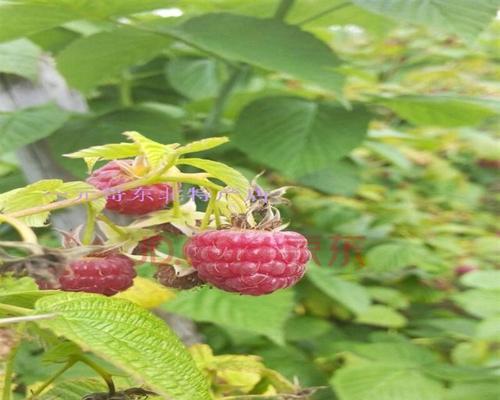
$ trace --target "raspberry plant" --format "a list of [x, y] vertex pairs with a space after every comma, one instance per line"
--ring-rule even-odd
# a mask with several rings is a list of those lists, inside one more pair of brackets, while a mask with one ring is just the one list
[[[498, 227], [495, 223], [498, 198], [498, 62], [498, 2], [494, 0], [216, 0], [0, 0], [0, 193], [1, 277], [0, 286], [0, 391], [2, 400], [119, 400], [165, 398], [364, 400], [498, 400], [499, 314]], [[230, 144], [206, 148], [225, 140], [217, 136], [230, 136]], [[63, 154], [74, 154], [88, 162], [77, 162]], [[303, 242], [292, 230], [307, 238], [310, 256]], [[283, 187], [294, 186], [284, 197]]]
[[[134, 396], [159, 395], [182, 399], [207, 399], [215, 395], [193, 358], [166, 325], [149, 313], [122, 299], [105, 298], [94, 294], [112, 296], [131, 287], [136, 273], [133, 265], [152, 260], [160, 269], [156, 275], [159, 282], [171, 287], [188, 288], [207, 283], [225, 290], [251, 295], [263, 295], [295, 284], [302, 276], [310, 256], [305, 238], [298, 233], [276, 231], [281, 223], [278, 212], [271, 220], [263, 218], [258, 225], [252, 213], [257, 207], [246, 198], [253, 189], [245, 177], [235, 169], [216, 161], [190, 157], [191, 153], [200, 152], [228, 142], [225, 137], [217, 137], [193, 142], [186, 145], [157, 143], [136, 132], [124, 132], [132, 142], [90, 147], [66, 156], [72, 158], [83, 158], [88, 167], [88, 183], [80, 181], [44, 180], [0, 195], [1, 220], [16, 229], [23, 239], [23, 243], [2, 242], [3, 247], [26, 250], [29, 254], [13, 261], [8, 257], [0, 263], [4, 281], [10, 275], [35, 278], [41, 291], [14, 291], [13, 297], [24, 296], [30, 307], [22, 307], [16, 301], [0, 304], [0, 310], [16, 315], [23, 328], [35, 336], [38, 329], [43, 329], [58, 356], [65, 361], [63, 372], [79, 361], [94, 369], [105, 381], [108, 391], [86, 395], [85, 399], [126, 399]], [[86, 224], [71, 233], [63, 233], [63, 248], [47, 248], [38, 244], [36, 236], [31, 227], [43, 226], [51, 212], [84, 203], [87, 211]], [[161, 239], [157, 232], [168, 223], [180, 232], [193, 236], [185, 247], [188, 260], [159, 252], [156, 247]], [[118, 390], [110, 373], [84, 355], [83, 350], [91, 351], [142, 381], [152, 389], [131, 388]], [[199, 210], [193, 200], [181, 203], [180, 188], [184, 185], [197, 185], [211, 194], [204, 210]], [[290, 394], [299, 393], [301, 389], [278, 375], [268, 374], [263, 366], [258, 365], [267, 386], [276, 386]], [[135, 215], [129, 225], [117, 225], [103, 213], [104, 208], [119, 214]], [[49, 385], [50, 381], [33, 391], [29, 399], [38, 398]], [[59, 355], [57, 339], [59, 335], [69, 340]], [[148, 191], [149, 199], [141, 203], [137, 197], [137, 190]], [[272, 214], [274, 208], [270, 199], [258, 204]], [[234, 224], [242, 219], [254, 227], [240, 230]], [[183, 172], [183, 166], [192, 166], [203, 172]], [[93, 172], [96, 162], [113, 160]], [[270, 230], [256, 230], [260, 226], [267, 226]], [[52, 258], [52, 263], [47, 266], [46, 258]], [[245, 365], [246, 356], [239, 356]]]

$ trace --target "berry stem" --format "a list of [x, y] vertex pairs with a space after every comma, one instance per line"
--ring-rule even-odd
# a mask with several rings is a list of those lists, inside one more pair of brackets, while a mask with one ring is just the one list
[[215, 199], [214, 201], [213, 210], [214, 215], [215, 219], [216, 227], [218, 230], [221, 226], [221, 220], [220, 211], [216, 200], [217, 200], [218, 192], [214, 190], [210, 190], [211, 198]]
[[95, 228], [96, 214], [94, 209], [90, 203], [86, 203], [86, 222], [82, 240], [83, 245], [90, 245], [92, 242], [94, 235]]
[[103, 214], [101, 214], [97, 216], [97, 219], [103, 222], [120, 236], [125, 236], [127, 235], [126, 231], [119, 226], [112, 222], [108, 217]]
[[116, 393], [115, 386], [111, 375], [107, 371], [97, 364], [84, 355], [78, 354], [80, 355], [75, 355], [75, 360], [81, 362], [85, 364], [92, 369], [99, 375], [101, 376], [106, 383], [108, 387], [109, 394], [112, 395]]
[[216, 200], [214, 196], [212, 194], [211, 196], [206, 209], [205, 212], [200, 228], [202, 230], [206, 229], [210, 221], [211, 216], [214, 211], [215, 201]]
[[31, 396], [26, 400], [34, 400], [39, 395], [50, 385], [58, 378], [75, 364], [77, 361], [76, 359], [72, 358], [54, 375], [36, 390], [32, 392]]

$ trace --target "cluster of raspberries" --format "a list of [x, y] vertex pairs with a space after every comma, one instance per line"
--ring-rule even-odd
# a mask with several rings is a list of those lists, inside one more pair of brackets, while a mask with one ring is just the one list
[[[178, 287], [189, 288], [205, 282], [226, 291], [255, 296], [266, 294], [294, 285], [304, 274], [305, 266], [311, 257], [306, 239], [298, 233], [289, 231], [270, 231], [246, 229], [228, 229], [226, 230], [207, 230], [189, 238], [184, 247], [184, 255], [197, 273], [197, 276], [176, 277], [173, 267], [160, 268], [156, 276], [159, 281], [167, 285], [177, 282]], [[98, 293], [110, 296], [131, 287], [135, 276], [134, 263], [129, 257], [116, 253], [101, 255], [92, 255], [71, 262], [65, 272], [59, 279], [60, 289], [67, 291], [80, 291]], [[141, 215], [162, 209], [171, 201], [172, 188], [167, 184], [155, 184], [124, 191], [118, 194], [110, 194], [107, 198], [106, 209], [118, 213], [128, 215]], [[129, 182], [134, 179], [121, 165], [132, 165], [132, 160], [110, 162], [91, 174], [87, 181], [100, 190], [111, 190], [116, 186]], [[139, 243], [135, 250], [137, 254], [151, 254], [161, 241], [163, 236], [154, 236]], [[145, 193], [139, 200], [137, 193]]]

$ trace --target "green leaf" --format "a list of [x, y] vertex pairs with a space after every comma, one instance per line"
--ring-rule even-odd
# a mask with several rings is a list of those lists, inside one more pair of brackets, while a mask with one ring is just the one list
[[500, 290], [471, 289], [464, 292], [458, 293], [452, 296], [452, 299], [465, 310], [472, 315], [483, 318], [491, 317], [500, 314]]
[[431, 377], [443, 380], [455, 382], [468, 382], [477, 381], [498, 380], [498, 376], [496, 375], [494, 370], [486, 367], [467, 366], [467, 365], [462, 366], [438, 363], [432, 363], [423, 366], [423, 372], [431, 376]]
[[285, 329], [287, 341], [300, 341], [304, 340], [306, 341], [325, 334], [332, 330], [333, 324], [323, 319], [309, 316], [296, 316], [289, 319], [286, 323]]
[[206, 380], [196, 366], [188, 351], [165, 323], [140, 307], [125, 300], [108, 298], [100, 295], [77, 293], [64, 293], [39, 300], [36, 305], [37, 311], [41, 313], [55, 312], [59, 317], [49, 320], [39, 321], [39, 325], [71, 340], [84, 349], [91, 351], [132, 375], [139, 381], [145, 383], [161, 395], [181, 400], [206, 400], [210, 398]]
[[492, 289], [500, 289], [500, 271], [496, 270], [489, 271], [476, 271], [468, 273], [462, 276], [460, 280], [461, 283], [466, 286], [475, 288]]
[[319, 103], [300, 98], [282, 97], [266, 97], [253, 102], [242, 111], [237, 122], [233, 140], [235, 145], [252, 159], [277, 169], [288, 175], [298, 177], [330, 167], [333, 162], [343, 157], [364, 140], [371, 115], [362, 108], [356, 108], [352, 111], [348, 111], [336, 104], [330, 103]]
[[130, 66], [146, 62], [168, 45], [168, 40], [155, 34], [127, 27], [107, 32], [102, 32], [76, 40], [59, 53], [56, 59], [58, 68], [65, 77], [70, 85], [84, 92], [101, 83], [117, 77]]
[[42, 291], [38, 290], [38, 286], [32, 278], [26, 277], [21, 278], [5, 277], [0, 277], [0, 303], [11, 304], [21, 307], [32, 308], [37, 300], [42, 297], [58, 293], [57, 291], [46, 290]]
[[38, 69], [39, 57], [41, 53], [40, 49], [30, 41], [26, 39], [20, 39], [9, 42], [0, 44], [0, 72], [15, 74], [34, 81], [38, 75]]
[[94, 146], [71, 153], [63, 155], [66, 157], [73, 158], [96, 158], [104, 160], [109, 160], [127, 158], [133, 157], [137, 156], [140, 152], [139, 146], [134, 143], [115, 143], [99, 146]]
[[0, 113], [0, 154], [12, 151], [50, 135], [64, 124], [70, 115], [53, 104], [48, 104], [38, 107], [28, 108], [13, 112]]
[[314, 267], [310, 267], [307, 273], [308, 279], [317, 287], [331, 298], [337, 301], [356, 314], [362, 313], [369, 309], [371, 301], [367, 291], [364, 287], [358, 284], [344, 280], [335, 275], [335, 273], [324, 268]]
[[[301, 23], [311, 17], [317, 17], [303, 25], [309, 29], [322, 28], [329, 28], [333, 25], [341, 26], [354, 25], [364, 28], [369, 32], [381, 35], [394, 28], [395, 23], [391, 20], [380, 15], [375, 14], [355, 5], [351, 3], [344, 7], [338, 7], [346, 3], [344, 0], [315, 0], [311, 1], [296, 2], [287, 16], [287, 21], [293, 24], [297, 23]], [[339, 8], [331, 12], [325, 13], [319, 17], [317, 16], [321, 13], [331, 9], [336, 6]]]
[[467, 40], [473, 40], [489, 23], [495, 17], [498, 7], [498, 1], [494, 0], [379, 0], [353, 0], [353, 3], [375, 13], [394, 19], [399, 22], [403, 21], [425, 25], [431, 27], [447, 30], [447, 31], [458, 35]]
[[396, 328], [400, 328], [406, 325], [407, 321], [403, 315], [389, 307], [381, 305], [372, 305], [365, 311], [357, 315], [356, 322], [369, 325], [385, 327]]
[[183, 154], [204, 151], [208, 150], [212, 148], [217, 147], [228, 142], [230, 138], [224, 137], [212, 137], [209, 138], [191, 142], [184, 146], [182, 146], [177, 149], [177, 153], [182, 155]]
[[436, 382], [427, 378], [416, 370], [396, 368], [393, 366], [375, 363], [369, 365], [349, 367], [340, 369], [334, 376], [331, 383], [340, 400], [367, 400], [371, 399], [384, 400], [442, 400], [442, 387]]
[[385, 343], [376, 343], [362, 344], [355, 346], [354, 352], [370, 360], [370, 361], [379, 362], [389, 365], [393, 365], [399, 367], [417, 367], [428, 364], [432, 365], [438, 362], [439, 360], [435, 353], [423, 347], [415, 345], [409, 342], [389, 342]]
[[473, 399], [490, 400], [498, 400], [498, 394], [499, 382], [478, 382], [474, 383], [470, 382], [471, 383], [462, 383], [454, 384], [446, 394], [443, 400], [469, 400]]
[[360, 182], [359, 173], [359, 168], [353, 163], [348, 160], [341, 160], [337, 162], [332, 162], [328, 168], [316, 171], [297, 178], [297, 181], [301, 184], [318, 190], [327, 194], [349, 196], [355, 194]]
[[500, 102], [493, 100], [469, 97], [435, 96], [403, 96], [379, 101], [379, 103], [386, 105], [403, 118], [416, 125], [431, 126], [455, 127], [466, 126], [473, 126], [481, 123], [484, 119], [492, 116], [499, 115], [500, 111]]
[[203, 288], [198, 290], [181, 292], [175, 299], [166, 303], [163, 308], [174, 313], [186, 316], [196, 321], [213, 323], [219, 325], [264, 335], [279, 344], [284, 344], [284, 325], [293, 308], [293, 293], [289, 291], [280, 291], [270, 295], [258, 297], [244, 296], [207, 288]]
[[396, 146], [389, 145], [389, 144], [371, 141], [366, 141], [363, 145], [372, 151], [377, 155], [390, 162], [400, 169], [407, 171], [412, 167], [412, 163], [408, 159]]
[[404, 294], [397, 290], [392, 288], [386, 287], [374, 287], [372, 286], [367, 288], [370, 295], [374, 300], [380, 302], [397, 309], [406, 309], [409, 305], [409, 300]]
[[117, 16], [149, 10], [171, 5], [170, 0], [144, 0], [140, 1], [134, 0], [86, 0], [82, 1], [64, 0], [39, 1], [35, 0], [23, 0], [19, 1], [3, 1], [0, 5], [0, 19], [2, 23], [0, 29], [0, 42], [54, 27], [69, 21], [87, 18], [104, 19], [111, 16]]
[[[42, 180], [26, 186], [22, 188], [16, 189], [0, 194], [0, 210], [5, 213], [10, 213], [32, 207], [40, 206], [48, 204], [56, 200], [58, 196], [58, 190], [63, 184], [63, 180], [53, 179]], [[42, 212], [21, 218], [24, 222], [30, 226], [37, 227], [44, 226], [45, 222], [49, 216], [50, 212]]]
[[308, 32], [303, 31], [296, 26], [288, 25], [276, 19], [261, 19], [248, 16], [225, 13], [215, 13], [192, 18], [174, 29], [175, 34], [207, 50], [229, 59], [244, 62], [267, 69], [282, 72], [319, 85], [323, 88], [339, 93], [343, 85], [344, 78], [335, 69], [340, 65], [340, 61], [328, 46]]
[[425, 249], [419, 246], [403, 242], [401, 243], [388, 243], [376, 246], [369, 250], [366, 255], [366, 266], [372, 270], [379, 271], [390, 271], [415, 265], [419, 265], [420, 262], [425, 259], [426, 255]]
[[242, 196], [248, 195], [250, 186], [248, 181], [243, 174], [242, 174], [237, 170], [219, 162], [211, 160], [194, 158], [186, 158], [178, 160], [177, 165], [189, 165], [206, 171], [212, 177], [220, 180], [226, 184], [229, 188], [237, 190]]
[[500, 314], [499, 316], [495, 316], [487, 318], [478, 323], [476, 332], [475, 336], [480, 339], [490, 340], [495, 341], [500, 341]]
[[153, 169], [155, 169], [161, 165], [168, 155], [173, 153], [173, 149], [177, 146], [176, 144], [166, 145], [159, 143], [144, 136], [137, 132], [132, 131], [128, 131], [123, 133], [126, 136], [139, 146], [141, 153], [146, 157], [149, 166]]
[[173, 88], [183, 95], [194, 100], [215, 97], [222, 82], [222, 72], [216, 60], [203, 58], [182, 57], [171, 60], [167, 65], [167, 76], [170, 83]]

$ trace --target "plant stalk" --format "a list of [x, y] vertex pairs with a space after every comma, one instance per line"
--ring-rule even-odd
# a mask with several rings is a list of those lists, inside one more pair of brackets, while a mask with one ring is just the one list
[[295, 0], [281, 0], [278, 6], [274, 15], [274, 18], [280, 20], [284, 20], [294, 4]]
[[[2, 400], [12, 400], [12, 381], [14, 370], [14, 363], [19, 347], [20, 343], [19, 337], [17, 341], [11, 349], [5, 366], [3, 387], [2, 396]], [[24, 331], [25, 328], [25, 324], [21, 324], [17, 330], [18, 336], [20, 337]]]

